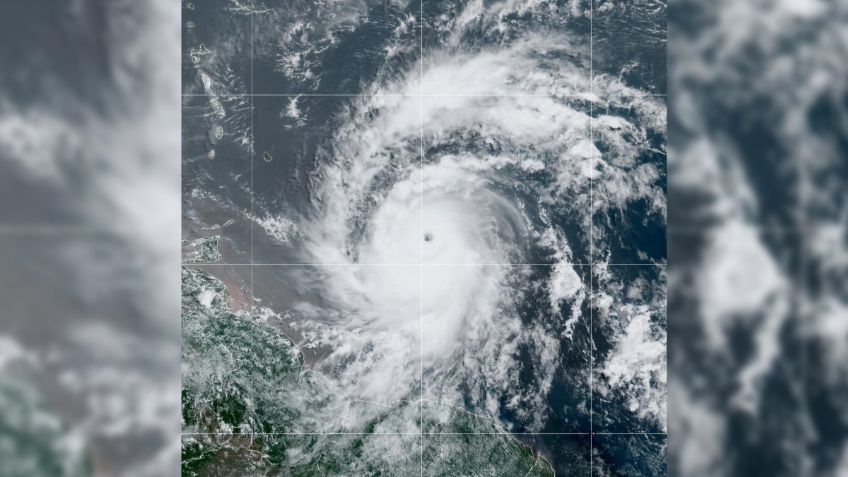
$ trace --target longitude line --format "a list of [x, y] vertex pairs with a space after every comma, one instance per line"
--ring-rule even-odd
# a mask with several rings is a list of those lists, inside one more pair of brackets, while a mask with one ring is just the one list
[[[593, 287], [594, 269], [593, 231], [594, 221], [594, 212], [593, 187], [594, 179], [590, 175], [589, 179], [590, 185], [590, 205], [589, 209], [590, 219], [589, 224], [590, 228], [589, 233], [590, 238], [589, 257], [589, 277], [590, 299], [589, 313], [590, 315], [590, 351], [589, 355], [590, 359], [590, 372], [589, 376], [590, 392], [590, 442], [589, 451], [590, 477], [593, 477], [593, 450], [594, 444], [593, 439], [594, 435], [593, 420], [594, 415], [593, 400], [594, 352], [594, 347], [593, 308], [595, 299]], [[589, 81], [590, 97], [594, 97], [593, 43], [594, 0], [590, 0], [590, 74]], [[590, 138], [590, 143], [594, 148], [593, 122], [594, 108], [594, 102], [590, 100], [589, 132]]]
[[254, 89], [254, 12], [250, 12], [250, 79], [251, 137], [251, 164], [250, 168], [251, 174], [251, 214], [252, 218], [250, 226], [250, 273], [251, 313], [255, 303], [254, 264], [255, 260], [254, 253], [254, 231], [256, 218], [255, 205], [254, 173], [255, 153], [255, 149], [256, 145], [255, 140], [255, 117], [253, 93]]
[[[419, 117], [420, 135], [419, 149], [420, 153], [419, 176], [419, 204], [421, 208], [420, 217], [420, 233], [423, 233], [423, 168], [424, 164], [423, 103], [423, 74], [424, 62], [423, 39], [424, 20], [423, 13], [423, 0], [419, 0], [419, 50], [420, 54], [419, 63]], [[424, 246], [423, 237], [419, 237], [421, 252], [420, 256], [419, 281], [420, 290], [419, 299], [420, 312], [419, 327], [419, 399], [419, 428], [420, 436], [419, 440], [420, 452], [420, 476], [423, 477], [424, 464], [423, 463], [424, 442], [423, 423], [423, 395], [424, 391], [423, 368], [423, 283], [423, 264]]]
[[[419, 1], [419, 49], [420, 53], [419, 66], [420, 87], [419, 98], [420, 140], [419, 148], [420, 154], [419, 187], [420, 203], [422, 207], [420, 217], [420, 225], [423, 232], [423, 167], [424, 163], [423, 104], [423, 69], [424, 65], [423, 36], [423, 0]], [[250, 13], [251, 43], [250, 48], [251, 76], [250, 81], [251, 91], [251, 130], [251, 214], [255, 216], [254, 166], [255, 147], [254, 96], [262, 96], [253, 93], [254, 81], [254, 14]], [[593, 464], [592, 453], [594, 429], [593, 422], [594, 337], [593, 330], [593, 309], [590, 302], [590, 377], [590, 475], [593, 475]], [[420, 289], [421, 295], [419, 329], [420, 358], [419, 369], [420, 376], [419, 391], [423, 393], [423, 243], [421, 244], [420, 277]], [[590, 177], [590, 227], [589, 236], [590, 296], [593, 296], [593, 272], [594, 258], [593, 235], [594, 179]], [[594, 95], [593, 48], [594, 0], [590, 2], [590, 95]], [[423, 396], [419, 397], [420, 472], [423, 477], [423, 440], [424, 436], [423, 423]], [[254, 231], [251, 225], [250, 265], [251, 269], [251, 298], [254, 299]], [[590, 111], [589, 126], [590, 142], [594, 144], [593, 123], [594, 106], [590, 101]]]

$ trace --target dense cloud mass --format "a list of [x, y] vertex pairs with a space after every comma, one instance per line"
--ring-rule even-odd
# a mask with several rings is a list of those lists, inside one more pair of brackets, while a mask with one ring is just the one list
[[[343, 471], [455, 467], [469, 448], [447, 438], [421, 447], [418, 433], [450, 431], [552, 433], [596, 431], [592, 442], [547, 438], [481, 440], [478, 447], [503, 456], [498, 468], [546, 472], [591, 451], [594, 472], [648, 473], [663, 467], [667, 408], [671, 404], [670, 470], [681, 475], [838, 475], [846, 469], [845, 354], [845, 93], [843, 5], [810, 0], [794, 2], [678, 2], [671, 12], [671, 208], [666, 205], [665, 2], [584, 1], [412, 2], [219, 2], [171, 3], [83, 2], [3, 7], [3, 67], [0, 124], [2, 278], [7, 314], [0, 330], [0, 420], [14, 432], [14, 446], [2, 446], [0, 471], [158, 475], [177, 472], [180, 388], [177, 259], [179, 104], [183, 115], [183, 263], [210, 291], [182, 297], [206, 317], [237, 316], [254, 326], [208, 343], [269, 343], [267, 347], [229, 350], [253, 365], [276, 345], [302, 360], [300, 387], [291, 385], [291, 409], [268, 404], [267, 413], [295, 411], [275, 422], [302, 429], [357, 431], [368, 425], [414, 437], [288, 441], [290, 470], [336, 465], [361, 446], [373, 457]], [[670, 287], [671, 375], [666, 379], [666, 279]], [[184, 376], [227, 376], [223, 351], [218, 366], [184, 370]], [[178, 22], [183, 35], [182, 102], [177, 95]], [[665, 210], [671, 220], [671, 259], [666, 272]], [[249, 376], [260, 394], [279, 384]], [[211, 446], [244, 444], [228, 436]], [[615, 438], [618, 432], [646, 432], [631, 439]], [[264, 465], [281, 469], [274, 453]]]
[[[185, 13], [191, 27], [184, 28], [184, 234], [194, 249], [213, 237], [221, 247], [218, 262], [195, 267], [223, 280], [232, 296], [255, 297], [252, 313], [290, 338], [304, 356], [306, 368], [330, 382], [344, 418], [325, 429], [361, 432], [378, 421], [382, 430], [419, 435], [431, 418], [444, 425], [458, 408], [488, 420], [500, 430], [530, 435], [599, 432], [651, 433], [643, 440], [575, 443], [602, 468], [627, 454], [642, 455], [635, 465], [643, 471], [662, 469], [666, 406], [665, 239], [666, 201], [664, 63], [664, 5], [652, 3], [633, 10], [606, 4], [598, 29], [601, 46], [592, 52], [591, 4], [545, 2], [305, 3], [294, 6], [271, 3], [197, 7]], [[569, 446], [531, 442], [564, 470], [569, 462], [556, 452]], [[611, 46], [623, 40], [646, 45], [641, 55], [624, 58]], [[650, 35], [617, 38], [616, 24], [642, 23]], [[295, 428], [313, 419], [310, 410], [273, 426]]]
[[[666, 407], [670, 406], [669, 472], [676, 475], [842, 475], [848, 467], [846, 388], [846, 93], [844, 5], [818, 0], [678, 1], [670, 9], [670, 208], [665, 201], [665, 1], [485, 1], [412, 3], [320, 0], [285, 2], [5, 2], [0, 8], [0, 278], [5, 314], [0, 326], [0, 475], [168, 475], [177, 473], [182, 449], [183, 471], [325, 473], [427, 472], [462, 469], [513, 475], [561, 473], [656, 475], [665, 465]], [[181, 384], [177, 238], [180, 155], [183, 162], [183, 380]], [[257, 432], [266, 423], [287, 431], [375, 429], [368, 438], [293, 435], [264, 441]], [[501, 432], [582, 432], [591, 423], [593, 439], [523, 435], [525, 447]], [[666, 279], [672, 332], [669, 375], [666, 379]], [[224, 391], [211, 410], [184, 396]], [[474, 437], [442, 435], [422, 441], [421, 432], [472, 432]], [[665, 210], [670, 221], [670, 259], [665, 270]], [[182, 102], [177, 72], [180, 27], [182, 31]], [[631, 437], [602, 433], [648, 431]]]

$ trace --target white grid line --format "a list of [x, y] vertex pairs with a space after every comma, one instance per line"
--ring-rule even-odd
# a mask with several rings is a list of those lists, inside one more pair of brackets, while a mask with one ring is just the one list
[[[368, 98], [379, 97], [412, 98], [416, 97], [435, 98], [453, 97], [462, 98], [530, 98], [587, 99], [584, 93], [575, 92], [566, 94], [541, 93], [537, 94], [423, 94], [425, 93], [415, 94], [373, 93], [374, 94], [361, 93], [357, 94], [353, 93], [347, 94], [317, 93], [238, 93], [234, 94], [196, 93], [183, 93], [182, 97], [225, 97], [229, 98], [248, 97], [352, 97], [359, 98], [364, 97]], [[665, 94], [644, 94], [639, 97], [665, 97]]]
[[[594, 341], [593, 313], [594, 303], [594, 285], [593, 281], [594, 267], [593, 231], [594, 227], [594, 202], [593, 198], [594, 184], [594, 179], [589, 176], [590, 192], [590, 207], [589, 211], [590, 217], [590, 227], [589, 234], [590, 238], [589, 251], [589, 288], [590, 342], [590, 367], [589, 380], [590, 402], [590, 440], [589, 451], [590, 477], [593, 477], [593, 450], [594, 446], [593, 437], [594, 430], [593, 423], [594, 412], [593, 401], [594, 354], [595, 350]], [[594, 97], [593, 43], [594, 0], [590, 0], [590, 34], [589, 38], [590, 66], [589, 84], [590, 92], [590, 97]], [[590, 144], [594, 147], [594, 133], [593, 129], [594, 121], [594, 103], [590, 101], [589, 128]]]
[[[254, 94], [254, 19], [251, 13], [251, 78], [251, 94], [182, 94], [183, 97], [206, 97], [211, 96], [240, 97], [249, 96], [251, 100], [251, 125], [252, 145], [251, 170], [251, 210], [254, 211], [254, 163], [256, 152], [253, 97], [420, 97], [420, 175], [423, 182], [424, 151], [423, 118], [423, 98], [428, 97], [530, 98], [534, 97], [564, 99], [586, 97], [578, 93], [564, 95], [548, 94], [499, 94], [481, 95], [459, 94], [423, 94], [424, 51], [423, 46], [424, 19], [423, 14], [423, 0], [419, 1], [420, 86], [422, 90], [419, 95], [388, 94], [275, 93], [271, 94]], [[421, 473], [423, 477], [423, 435], [590, 435], [590, 476], [593, 472], [592, 445], [592, 435], [666, 435], [668, 433], [646, 432], [593, 432], [593, 386], [594, 364], [593, 310], [590, 305], [590, 432], [548, 433], [465, 433], [425, 432], [421, 426], [418, 433], [255, 433], [247, 435], [358, 435], [362, 434], [393, 435], [417, 434], [421, 436], [421, 450], [420, 455]], [[251, 225], [251, 264], [209, 263], [183, 263], [182, 266], [236, 266], [249, 265], [251, 269], [251, 296], [254, 300], [253, 266], [419, 266], [421, 278], [421, 292], [423, 301], [423, 271], [425, 266], [553, 266], [558, 264], [539, 263], [428, 264], [423, 261], [424, 243], [421, 244], [421, 260], [419, 264], [353, 264], [349, 263], [329, 264], [292, 263], [278, 264], [255, 263], [253, 225]], [[594, 252], [593, 239], [594, 216], [590, 210], [589, 263], [573, 263], [568, 265], [590, 268], [589, 278], [590, 296], [593, 295]], [[590, 95], [594, 95], [593, 50], [593, 32], [594, 0], [590, 0]], [[419, 389], [423, 394], [423, 303], [420, 318], [420, 378]], [[667, 263], [631, 263], [621, 264], [613, 263], [606, 266], [627, 266], [666, 267]], [[590, 101], [589, 133], [590, 141], [594, 144], [593, 129], [594, 103]], [[184, 435], [220, 435], [233, 436], [241, 434], [223, 433], [180, 433]], [[420, 223], [423, 234], [423, 184], [419, 184], [422, 209]], [[594, 207], [593, 194], [593, 181], [590, 177], [590, 202]], [[423, 423], [423, 410], [419, 402], [419, 424]], [[646, 97], [666, 97], [667, 93], [642, 95]]]
[[[419, 41], [420, 53], [419, 64], [420, 86], [419, 107], [420, 129], [420, 140], [419, 144], [420, 156], [419, 186], [421, 211], [420, 218], [420, 234], [424, 233], [424, 224], [423, 215], [424, 211], [423, 194], [424, 146], [423, 87], [424, 52], [423, 45], [424, 18], [423, 13], [423, 0], [419, 0]], [[420, 354], [419, 408], [420, 456], [420, 476], [423, 477], [424, 473], [423, 455], [424, 451], [423, 416], [423, 397], [424, 393], [423, 364], [423, 319], [424, 245], [423, 237], [419, 237], [421, 252], [420, 269], [420, 292], [419, 296], [420, 308], [419, 350]]]
[[[256, 150], [255, 111], [255, 106], [253, 96], [250, 97], [251, 119], [251, 165], [250, 169], [251, 193], [251, 215], [256, 218], [255, 205], [254, 168], [255, 168]], [[250, 305], [251, 309], [256, 305], [254, 274], [254, 264], [255, 260], [254, 245], [254, 232], [255, 224], [252, 220], [250, 223], [250, 238], [251, 242], [250, 247], [250, 291], [251, 301]], [[255, 40], [254, 35], [255, 31], [254, 22], [254, 12], [250, 12], [250, 82], [251, 94], [254, 90], [254, 46]]]
[[[591, 267], [593, 263], [565, 263], [561, 262], [555, 263], [275, 263], [228, 263], [206, 262], [183, 262], [182, 266], [193, 266], [197, 265], [210, 266], [230, 266], [237, 267], [241, 266], [290, 267], [308, 266], [315, 267], [331, 266], [338, 267], [388, 267], [392, 266], [399, 267], [493, 267], [520, 267], [524, 266], [537, 267], [552, 267], [565, 265], [579, 267]], [[605, 266], [620, 267], [667, 267], [667, 263], [635, 263], [631, 264], [613, 263], [606, 263]]]
[[493, 435], [516, 436], [561, 436], [565, 435], [584, 436], [592, 434], [597, 435], [630, 435], [641, 436], [654, 435], [667, 436], [667, 433], [659, 432], [597, 432], [593, 433], [583, 432], [562, 432], [558, 433], [550, 432], [540, 432], [536, 433], [530, 432], [429, 432], [420, 430], [419, 432], [269, 432], [244, 433], [202, 432], [181, 432], [181, 435], [186, 436], [198, 435], [203, 436], [305, 436], [332, 435], [409, 435], [413, 436], [418, 435], [440, 436], [441, 435]]

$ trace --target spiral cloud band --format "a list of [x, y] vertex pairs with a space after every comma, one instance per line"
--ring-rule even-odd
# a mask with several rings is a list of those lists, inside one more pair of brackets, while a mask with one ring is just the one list
[[[376, 425], [388, 432], [416, 435], [453, 425], [464, 412], [502, 432], [578, 434], [595, 430], [665, 432], [664, 236], [665, 232], [665, 100], [623, 77], [593, 71], [589, 6], [576, 1], [565, 7], [551, 2], [471, 2], [452, 4], [331, 4], [322, 8], [225, 8], [230, 28], [249, 22], [254, 60], [248, 81], [234, 58], [244, 49], [238, 34], [222, 35], [199, 66], [187, 107], [187, 221], [188, 229], [220, 232], [221, 261], [204, 269], [224, 282], [231, 300], [291, 339], [293, 352], [302, 353], [305, 371], [322, 390], [287, 425], [300, 430], [335, 413], [319, 430], [362, 432]], [[253, 301], [239, 305], [236, 296], [248, 283]], [[251, 85], [254, 96], [233, 94]]]

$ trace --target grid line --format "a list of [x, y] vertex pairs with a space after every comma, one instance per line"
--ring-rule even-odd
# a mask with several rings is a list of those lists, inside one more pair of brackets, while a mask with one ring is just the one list
[[[420, 437], [419, 441], [420, 451], [420, 476], [423, 477], [424, 473], [423, 455], [424, 451], [423, 416], [423, 400], [424, 390], [423, 367], [423, 311], [424, 253], [424, 244], [423, 237], [419, 237], [421, 251], [420, 255], [419, 280], [420, 289], [419, 298], [420, 304], [419, 337], [419, 366], [420, 370], [419, 381], [419, 427]], [[424, 149], [423, 82], [424, 56], [423, 41], [424, 20], [423, 11], [423, 0], [419, 0], [419, 45], [420, 49], [419, 68], [420, 90], [419, 103], [420, 135], [419, 141], [420, 157], [419, 186], [421, 211], [420, 216], [420, 234], [424, 233], [423, 175], [424, 169]]]
[[281, 436], [290, 435], [294, 436], [337, 435], [427, 435], [431, 436], [450, 435], [493, 435], [516, 436], [548, 436], [579, 435], [583, 436], [592, 434], [597, 435], [660, 435], [667, 436], [666, 432], [597, 432], [593, 433], [585, 432], [472, 432], [429, 432], [421, 430], [417, 432], [258, 432], [254, 433], [196, 432], [181, 432], [182, 436], [200, 435], [223, 436]]
[[[422, 90], [419, 95], [399, 94], [352, 94], [306, 93], [254, 94], [254, 36], [255, 32], [253, 12], [250, 16], [251, 38], [250, 52], [251, 94], [182, 94], [183, 97], [250, 97], [251, 120], [251, 213], [255, 216], [254, 166], [256, 154], [254, 97], [419, 97], [420, 137], [420, 192], [421, 214], [420, 223], [423, 234], [423, 171], [424, 163], [423, 102], [425, 97], [536, 98], [550, 98], [561, 99], [586, 97], [578, 93], [564, 95], [546, 94], [472, 95], [466, 94], [423, 94], [424, 51], [423, 46], [424, 17], [423, 12], [423, 0], [419, 0], [419, 13], [420, 83]], [[598, 435], [668, 435], [664, 432], [594, 432], [593, 421], [594, 336], [593, 329], [593, 306], [590, 306], [590, 432], [538, 433], [513, 433], [509, 432], [471, 433], [425, 432], [420, 425], [418, 433], [254, 433], [245, 435], [354, 435], [365, 434], [388, 435], [420, 435], [420, 453], [421, 475], [423, 476], [424, 435], [590, 435], [590, 441], [590, 476], [593, 472], [592, 454], [593, 444], [591, 436]], [[436, 264], [424, 263], [424, 244], [421, 242], [421, 261], [417, 264], [366, 264], [344, 263], [331, 264], [291, 263], [254, 263], [254, 232], [255, 224], [251, 223], [251, 259], [249, 264], [233, 263], [183, 263], [182, 266], [251, 266], [251, 298], [255, 303], [253, 268], [260, 266], [419, 266], [422, 282], [421, 286], [420, 341], [420, 376], [419, 389], [423, 396], [423, 276], [424, 266], [549, 266], [562, 265], [549, 263], [498, 263]], [[590, 304], [594, 303], [594, 247], [593, 243], [594, 227], [594, 179], [590, 177], [590, 204], [589, 263], [571, 263], [566, 265], [589, 267]], [[590, 95], [594, 95], [593, 50], [593, 32], [594, 0], [590, 0]], [[666, 267], [667, 263], [613, 263], [604, 265], [611, 266]], [[594, 123], [594, 103], [590, 101], [589, 133], [590, 141], [594, 145], [593, 127]], [[184, 435], [217, 435], [236, 436], [241, 434], [225, 433], [180, 433]], [[419, 402], [419, 424], [423, 424], [423, 409]], [[644, 97], [667, 97], [663, 94], [645, 94]]]
[[[365, 93], [346, 93], [342, 94], [328, 93], [208, 93], [182, 93], [182, 97], [225, 97], [229, 98], [240, 97], [352, 97], [356, 98], [361, 97], [398, 97], [402, 98], [413, 97], [438, 98], [448, 97], [469, 98], [467, 97], [490, 98], [556, 98], [560, 99], [565, 98], [585, 98], [585, 93], [576, 92], [567, 94], [554, 94], [550, 93], [544, 94], [464, 94], [423, 94], [375, 93], [371, 94]], [[639, 97], [666, 97], [666, 94], [644, 94]]]
[[[251, 158], [250, 175], [251, 216], [255, 218], [250, 224], [250, 291], [251, 301], [250, 305], [251, 309], [255, 306], [256, 300], [255, 294], [254, 271], [255, 254], [254, 253], [254, 233], [256, 216], [255, 203], [254, 173], [256, 153], [255, 109], [253, 95], [250, 96], [251, 120]], [[250, 92], [253, 93], [254, 89], [254, 45], [255, 41], [254, 34], [255, 30], [254, 23], [254, 12], [250, 12]]]
[[[590, 477], [593, 477], [594, 470], [593, 466], [594, 428], [593, 424], [594, 410], [593, 404], [594, 384], [594, 351], [595, 353], [593, 319], [595, 298], [594, 293], [594, 250], [593, 246], [594, 230], [594, 179], [591, 174], [589, 178], [590, 190], [590, 205], [589, 209], [590, 219], [589, 223], [590, 227], [589, 234], [590, 238], [589, 251], [589, 284], [590, 346], [589, 354], [590, 360], [589, 386], [590, 396], [590, 440], [589, 451]], [[590, 33], [589, 37], [590, 69], [589, 79], [590, 97], [594, 97], [593, 43], [594, 0], [590, 0]], [[594, 148], [594, 103], [590, 101], [589, 128], [590, 144]]]
[[[580, 267], [591, 267], [593, 263], [568, 262], [546, 263], [275, 263], [251, 263], [183, 262], [182, 265], [187, 266], [197, 265], [212, 266], [242, 266], [289, 267], [308, 266], [317, 267], [321, 266], [344, 267], [381, 267], [385, 266], [410, 267], [420, 266], [425, 267], [494, 267], [498, 266], [505, 267], [519, 267], [523, 266], [540, 267], [552, 267], [566, 265]], [[626, 266], [631, 267], [667, 267], [667, 263], [633, 263], [629, 264], [615, 263], [605, 263], [606, 266], [622, 267]]]

